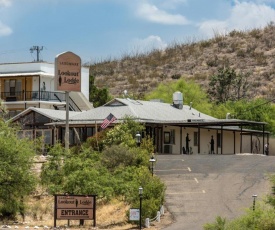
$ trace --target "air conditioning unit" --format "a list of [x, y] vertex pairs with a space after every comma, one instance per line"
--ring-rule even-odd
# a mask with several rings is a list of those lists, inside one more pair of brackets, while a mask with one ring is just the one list
[[164, 153], [171, 154], [172, 152], [172, 145], [164, 145]]

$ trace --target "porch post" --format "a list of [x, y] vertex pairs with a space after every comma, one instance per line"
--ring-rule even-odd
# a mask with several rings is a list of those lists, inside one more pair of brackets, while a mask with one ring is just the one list
[[40, 93], [41, 95], [40, 87], [41, 81], [41, 77], [39, 74], [39, 83], [37, 84], [39, 84], [38, 88], [38, 92], [39, 104], [39, 109], [40, 107], [40, 103], [41, 97]]
[[253, 139], [253, 133], [251, 131], [250, 136], [250, 140], [251, 152], [250, 150], [251, 154], [253, 150], [253, 143], [252, 145]]
[[198, 140], [197, 139], [198, 142], [198, 154], [200, 154], [200, 127], [198, 124], [198, 138], [197, 136]]
[[242, 125], [241, 123], [241, 127], [240, 140], [240, 153], [242, 153]]
[[223, 154], [223, 126], [221, 126], [221, 154]]
[[182, 127], [180, 127], [180, 154], [183, 154], [182, 149], [182, 145], [183, 147], [182, 142]]
[[237, 132], [233, 131], [234, 145], [234, 156], [236, 153], [236, 133]]
[[265, 126], [263, 123], [263, 148], [262, 146], [263, 150], [263, 154], [265, 154], [264, 147], [265, 149]]

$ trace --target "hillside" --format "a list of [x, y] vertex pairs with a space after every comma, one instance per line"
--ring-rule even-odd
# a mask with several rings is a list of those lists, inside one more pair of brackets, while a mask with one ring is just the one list
[[121, 96], [124, 90], [127, 90], [129, 94], [139, 98], [156, 87], [160, 83], [174, 81], [182, 77], [186, 79], [191, 79], [198, 83], [206, 90], [209, 82], [209, 77], [216, 73], [218, 68], [225, 67], [230, 67], [244, 74], [249, 73], [249, 82], [251, 86], [249, 93], [249, 97], [257, 97], [274, 98], [275, 94], [274, 88], [275, 84], [275, 64], [274, 60], [275, 52], [275, 24], [271, 23], [262, 29], [255, 29], [247, 31], [233, 31], [226, 35], [220, 34], [216, 34], [212, 39], [200, 41], [196, 41], [196, 39], [191, 39], [183, 44], [174, 43], [164, 50], [155, 50], [146, 54], [142, 54], [138, 53], [130, 55], [124, 55], [121, 59], [111, 60], [107, 60], [90, 65], [90, 72], [95, 78], [95, 82], [98, 87], [102, 87], [107, 86], [111, 94], [116, 97]]

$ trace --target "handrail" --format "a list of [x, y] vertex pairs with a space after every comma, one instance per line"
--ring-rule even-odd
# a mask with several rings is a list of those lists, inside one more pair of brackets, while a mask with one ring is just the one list
[[69, 98], [69, 106], [71, 107], [73, 111], [81, 111], [81, 110], [70, 96]]
[[[65, 94], [64, 92], [46, 91], [27, 91], [21, 90], [23, 91], [7, 92], [1, 92], [0, 97], [1, 95], [1, 99], [7, 102], [18, 101], [52, 101], [65, 102]], [[73, 111], [82, 111], [79, 107], [71, 97], [69, 97], [69, 108]]]

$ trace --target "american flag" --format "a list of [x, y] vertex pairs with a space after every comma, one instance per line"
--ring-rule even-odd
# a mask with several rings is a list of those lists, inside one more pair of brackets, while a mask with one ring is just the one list
[[104, 120], [102, 124], [101, 123], [101, 128], [104, 129], [110, 124], [116, 120], [117, 119], [111, 112]]

